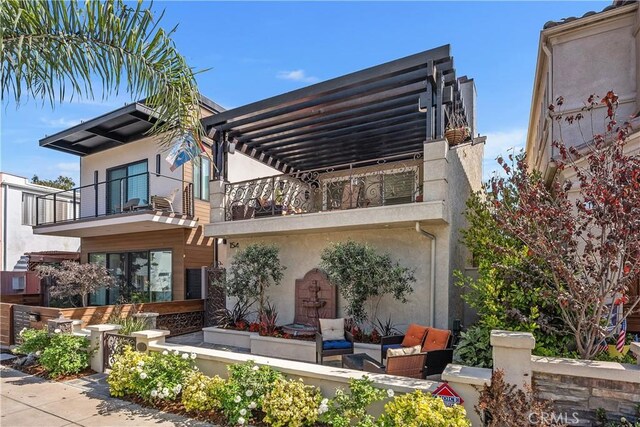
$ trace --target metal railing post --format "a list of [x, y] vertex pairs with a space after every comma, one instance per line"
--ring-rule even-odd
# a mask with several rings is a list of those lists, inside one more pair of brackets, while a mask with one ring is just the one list
[[57, 205], [56, 207], [57, 194], [55, 193], [53, 193], [53, 219], [54, 225], [57, 221]]
[[76, 207], [77, 201], [76, 190], [74, 187], [73, 192], [73, 219], [76, 220], [77, 212], [77, 205]]
[[272, 177], [271, 181], [272, 187], [272, 191], [271, 198], [272, 202], [271, 204], [272, 216], [276, 215], [275, 214], [276, 195], [275, 186], [275, 177]]
[[39, 222], [39, 200], [41, 196], [36, 196], [35, 210], [36, 220], [36, 226], [40, 225]]

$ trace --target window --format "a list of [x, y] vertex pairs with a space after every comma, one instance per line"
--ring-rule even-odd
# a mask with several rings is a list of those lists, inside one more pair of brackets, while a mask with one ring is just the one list
[[172, 252], [168, 250], [151, 250], [145, 251], [114, 253], [93, 253], [89, 255], [89, 262], [105, 265], [117, 281], [116, 287], [109, 289], [101, 289], [90, 296], [90, 304], [95, 305], [103, 305], [119, 303], [121, 299], [127, 302], [149, 302], [172, 301]]
[[200, 157], [198, 160], [193, 162], [193, 175], [194, 197], [202, 200], [209, 201], [209, 183], [211, 172], [211, 163], [209, 159], [205, 157]]
[[23, 191], [22, 196], [22, 225], [32, 226], [36, 225], [36, 194], [24, 193]]
[[148, 167], [147, 160], [113, 168], [107, 170], [107, 199], [106, 203], [107, 209], [107, 214], [120, 213], [124, 205], [133, 200], [137, 199], [137, 206], [143, 206], [149, 204], [148, 191], [149, 187], [148, 178]]

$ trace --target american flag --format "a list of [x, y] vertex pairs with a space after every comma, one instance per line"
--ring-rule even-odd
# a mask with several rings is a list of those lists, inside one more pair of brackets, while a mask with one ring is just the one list
[[617, 351], [621, 353], [623, 350], [625, 344], [626, 336], [626, 330], [627, 326], [626, 323], [626, 319], [621, 322], [619, 330], [618, 338], [616, 343], [616, 347]]

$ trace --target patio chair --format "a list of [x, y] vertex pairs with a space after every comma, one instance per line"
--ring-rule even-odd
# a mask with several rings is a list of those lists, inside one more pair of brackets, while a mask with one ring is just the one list
[[425, 377], [424, 373], [427, 357], [427, 353], [418, 353], [416, 354], [412, 354], [392, 356], [387, 359], [386, 366], [370, 360], [364, 360], [363, 365], [363, 371], [374, 373], [379, 373], [421, 379]]
[[385, 360], [388, 348], [398, 348], [402, 347], [413, 346], [424, 332], [421, 339], [422, 353], [426, 353], [426, 365], [423, 373], [424, 377], [431, 375], [441, 374], [447, 365], [453, 361], [453, 335], [450, 330], [446, 330], [435, 328], [430, 328], [419, 325], [413, 324], [409, 326], [406, 335], [385, 336], [381, 338], [381, 360]]
[[335, 356], [349, 354], [353, 354], [354, 350], [353, 337], [351, 333], [345, 330], [343, 317], [338, 319], [319, 319], [320, 331], [316, 333], [316, 363], [322, 364], [325, 357]]
[[348, 209], [357, 208], [360, 193], [363, 187], [361, 183], [354, 184], [350, 183], [346, 183], [344, 186], [342, 196], [340, 208], [341, 210]]
[[139, 204], [140, 200], [139, 198], [132, 198], [127, 201], [124, 205], [120, 206], [116, 206], [116, 210], [118, 210], [122, 212], [132, 211]]
[[174, 211], [173, 202], [178, 192], [179, 192], [179, 188], [175, 188], [168, 196], [152, 196], [151, 198], [152, 208], [155, 210], [159, 209], [164, 210], [170, 210], [172, 214]]

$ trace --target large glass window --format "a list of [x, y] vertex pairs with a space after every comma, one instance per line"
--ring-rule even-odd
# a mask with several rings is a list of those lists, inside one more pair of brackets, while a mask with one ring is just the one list
[[119, 213], [128, 206], [135, 205], [143, 206], [149, 204], [148, 191], [148, 177], [147, 173], [148, 169], [147, 160], [142, 161], [107, 170], [107, 214]]
[[89, 255], [89, 262], [99, 263], [106, 266], [117, 280], [116, 287], [109, 289], [101, 289], [90, 296], [90, 305], [101, 305], [114, 304], [120, 302], [148, 302], [171, 301], [172, 295], [172, 254], [170, 250], [152, 250], [144, 251], [117, 253], [93, 253]]
[[209, 201], [209, 184], [211, 169], [211, 163], [209, 159], [205, 157], [200, 157], [198, 162], [193, 161], [193, 173], [194, 197], [199, 199]]

